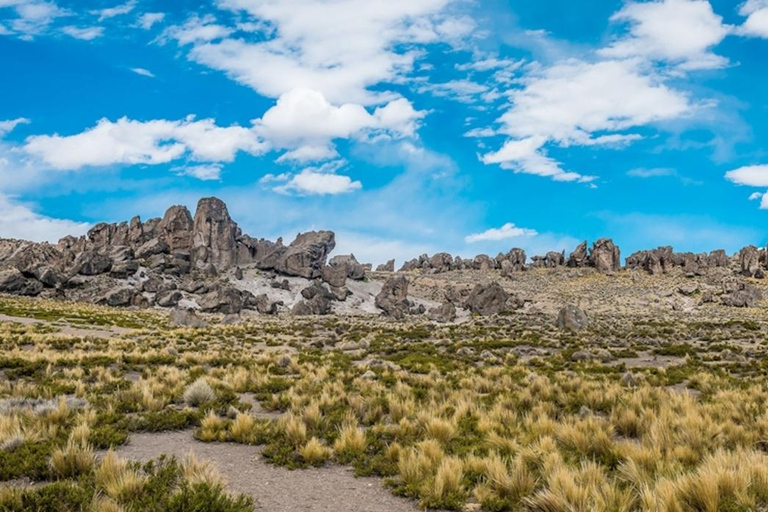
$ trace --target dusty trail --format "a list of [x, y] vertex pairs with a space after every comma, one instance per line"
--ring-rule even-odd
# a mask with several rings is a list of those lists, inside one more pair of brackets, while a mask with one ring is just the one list
[[235, 444], [203, 443], [193, 439], [191, 430], [158, 434], [133, 434], [128, 444], [119, 448], [116, 453], [126, 459], [146, 461], [165, 454], [183, 458], [192, 450], [200, 459], [211, 461], [225, 478], [230, 491], [247, 494], [253, 497], [260, 511], [279, 512], [415, 512], [420, 510], [414, 502], [396, 497], [383, 488], [381, 480], [374, 478], [355, 478], [351, 469], [339, 466], [331, 466], [324, 468], [292, 471], [265, 463], [259, 447]]

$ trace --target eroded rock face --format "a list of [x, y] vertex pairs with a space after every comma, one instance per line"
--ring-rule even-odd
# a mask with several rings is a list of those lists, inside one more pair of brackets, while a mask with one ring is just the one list
[[557, 318], [556, 325], [559, 329], [564, 329], [576, 331], [586, 329], [589, 325], [589, 321], [585, 312], [576, 306], [570, 304], [565, 306], [560, 310]]
[[0, 292], [5, 293], [27, 296], [37, 296], [43, 289], [43, 284], [36, 280], [26, 278], [19, 270], [14, 268], [0, 272]]
[[587, 243], [588, 242], [584, 241], [570, 254], [568, 259], [567, 266], [574, 268], [579, 268], [587, 266], [588, 262], [588, 256]]
[[169, 208], [161, 221], [158, 225], [157, 230], [171, 252], [182, 250], [187, 251], [191, 250], [193, 242], [193, 237], [194, 221], [188, 209], [184, 206], [177, 205]]
[[318, 281], [316, 281], [311, 285], [303, 290], [301, 294], [304, 300], [298, 302], [292, 309], [292, 313], [298, 316], [321, 315], [326, 315], [332, 313], [332, 304], [331, 302], [334, 298], [334, 294]]
[[749, 277], [754, 277], [760, 268], [759, 257], [759, 253], [756, 247], [752, 246], [746, 246], [739, 253], [739, 264], [742, 275]]
[[348, 255], [339, 255], [332, 258], [329, 262], [329, 266], [334, 267], [340, 267], [344, 269], [346, 273], [346, 277], [353, 280], [363, 280], [365, 277], [365, 266], [358, 261], [353, 254]]
[[408, 280], [403, 276], [396, 276], [388, 279], [384, 284], [381, 291], [375, 298], [375, 306], [383, 311], [385, 315], [398, 319], [405, 317], [410, 312], [410, 303], [408, 300]]
[[604, 238], [595, 242], [591, 251], [589, 259], [591, 265], [599, 272], [607, 273], [617, 271], [621, 268], [620, 255], [619, 247], [615, 245], [611, 239]]
[[218, 284], [208, 291], [199, 301], [200, 310], [204, 312], [231, 314], [238, 313], [247, 306], [253, 297], [249, 292], [245, 292], [224, 284]]
[[193, 223], [191, 256], [193, 267], [203, 269], [211, 265], [218, 270], [228, 269], [236, 264], [236, 240], [240, 233], [236, 223], [231, 219], [226, 205], [219, 198], [202, 198], [198, 204]]
[[465, 301], [465, 308], [469, 310], [474, 314], [485, 316], [497, 314], [505, 310], [509, 294], [503, 289], [499, 283], [494, 282], [488, 285], [478, 284], [477, 283]]
[[284, 274], [312, 279], [320, 277], [328, 255], [335, 246], [335, 234], [330, 231], [313, 231], [298, 235], [296, 239], [289, 245], [278, 261], [275, 269]]
[[394, 272], [395, 270], [395, 260], [393, 259], [386, 262], [388, 263], [382, 264], [377, 266], [376, 271], [379, 272]]

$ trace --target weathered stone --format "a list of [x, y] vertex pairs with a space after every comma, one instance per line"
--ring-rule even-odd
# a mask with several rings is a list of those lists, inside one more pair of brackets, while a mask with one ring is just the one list
[[177, 306], [182, 297], [182, 293], [177, 290], [167, 290], [165, 291], [159, 292], [156, 296], [155, 300], [158, 306], [165, 307], [173, 307]]
[[456, 318], [457, 311], [455, 306], [451, 302], [446, 302], [439, 306], [429, 309], [427, 313], [428, 319], [441, 323], [453, 322]]
[[759, 260], [759, 253], [756, 247], [752, 246], [746, 246], [739, 253], [739, 262], [742, 275], [750, 277], [753, 277], [760, 267]]
[[589, 260], [591, 265], [599, 272], [607, 273], [616, 271], [621, 268], [620, 255], [619, 247], [615, 245], [611, 239], [604, 238], [595, 242], [591, 251]]
[[188, 209], [184, 206], [177, 205], [169, 208], [160, 222], [157, 227], [157, 236], [162, 238], [167, 245], [170, 252], [181, 250], [189, 251], [192, 247], [194, 222]]
[[136, 291], [134, 288], [128, 287], [121, 287], [107, 292], [102, 298], [98, 300], [99, 303], [114, 307], [120, 307], [132, 305]]
[[343, 267], [346, 271], [346, 277], [353, 280], [363, 280], [365, 277], [365, 266], [358, 262], [354, 255], [350, 254], [351, 255], [339, 255], [332, 258], [329, 262], [329, 266], [334, 267]]
[[284, 274], [312, 279], [320, 277], [328, 255], [335, 246], [335, 236], [333, 232], [327, 231], [313, 231], [298, 235], [281, 256], [275, 269]]
[[278, 310], [278, 306], [283, 305], [282, 301], [271, 301], [267, 294], [261, 294], [254, 298], [251, 304], [260, 314], [271, 315], [277, 314]]
[[150, 258], [153, 256], [163, 254], [169, 252], [169, 246], [164, 240], [156, 238], [148, 241], [135, 250], [135, 254], [136, 258], [141, 260]]
[[557, 318], [556, 325], [559, 329], [565, 329], [575, 331], [586, 329], [589, 325], [589, 321], [585, 312], [576, 306], [570, 304], [565, 306], [560, 310]]
[[409, 312], [410, 304], [407, 297], [408, 293], [408, 280], [403, 276], [396, 276], [388, 279], [383, 286], [381, 291], [375, 298], [375, 306], [383, 311], [385, 315], [398, 319], [402, 318]]
[[340, 288], [345, 286], [347, 277], [347, 267], [344, 265], [330, 266], [323, 267], [322, 276], [323, 281], [334, 287]]
[[395, 260], [393, 259], [388, 261], [384, 264], [377, 266], [376, 271], [379, 272], [394, 272], [395, 270]]
[[241, 291], [233, 287], [219, 284], [205, 294], [198, 302], [201, 311], [205, 312], [231, 314], [238, 313], [242, 310], [246, 302], [247, 298]]
[[108, 272], [112, 266], [112, 261], [108, 256], [94, 251], [85, 251], [87, 252], [80, 253], [75, 261], [75, 266], [79, 274], [89, 276], [99, 275]]
[[577, 268], [585, 267], [588, 262], [588, 258], [587, 243], [588, 242], [584, 241], [570, 254], [568, 260], [567, 265], [568, 267]]
[[26, 296], [36, 296], [42, 291], [44, 287], [42, 283], [34, 279], [27, 279], [19, 270], [14, 268], [0, 272], [0, 292]]
[[238, 227], [231, 219], [227, 208], [223, 201], [217, 198], [210, 197], [201, 199], [198, 203], [193, 222], [191, 258], [193, 267], [201, 269], [211, 265], [220, 270], [230, 269], [236, 262], [236, 240], [240, 235]]
[[197, 316], [194, 311], [186, 310], [179, 310], [181, 309], [171, 311], [169, 319], [171, 324], [184, 327], [200, 328], [207, 327], [208, 323]]
[[467, 298], [464, 306], [474, 314], [485, 316], [497, 314], [505, 310], [507, 301], [509, 296], [499, 283], [494, 282], [489, 285], [477, 284]]

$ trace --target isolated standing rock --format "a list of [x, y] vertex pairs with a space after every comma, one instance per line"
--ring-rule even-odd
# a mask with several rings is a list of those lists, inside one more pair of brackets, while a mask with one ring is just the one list
[[750, 277], [754, 277], [760, 267], [759, 260], [759, 253], [756, 247], [752, 246], [748, 246], [741, 249], [739, 253], [739, 261], [742, 275]]
[[559, 329], [566, 329], [575, 331], [582, 330], [588, 327], [589, 321], [585, 312], [576, 306], [570, 304], [565, 306], [560, 310], [557, 318], [556, 325]]
[[590, 263], [599, 272], [607, 273], [619, 270], [621, 266], [620, 257], [620, 249], [615, 245], [611, 239], [604, 238], [595, 242], [590, 254]]
[[193, 223], [192, 254], [193, 267], [202, 269], [210, 265], [219, 270], [227, 269], [235, 265], [236, 255], [236, 239], [239, 233], [237, 226], [230, 218], [226, 204], [218, 198], [211, 197], [201, 199], [198, 204]]
[[407, 298], [408, 292], [408, 280], [403, 276], [396, 276], [388, 279], [383, 286], [381, 291], [375, 298], [375, 306], [383, 311], [385, 315], [398, 319], [402, 318], [409, 312], [410, 304]]
[[159, 234], [168, 246], [171, 252], [182, 250], [188, 250], [192, 249], [194, 221], [189, 211], [185, 206], [176, 205], [169, 208], [161, 221], [158, 225]]

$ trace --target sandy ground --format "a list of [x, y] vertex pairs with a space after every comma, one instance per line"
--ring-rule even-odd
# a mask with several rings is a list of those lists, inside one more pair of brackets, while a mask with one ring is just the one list
[[355, 478], [351, 469], [338, 466], [331, 466], [324, 468], [293, 471], [267, 464], [262, 458], [260, 447], [235, 444], [203, 443], [194, 439], [191, 431], [156, 434], [135, 434], [131, 436], [128, 444], [119, 448], [116, 453], [126, 459], [145, 461], [155, 458], [162, 454], [173, 455], [183, 459], [191, 450], [199, 459], [211, 461], [227, 481], [230, 491], [247, 494], [253, 497], [259, 510], [273, 512], [414, 512], [420, 510], [414, 502], [394, 496], [382, 486], [381, 480], [374, 478]]

